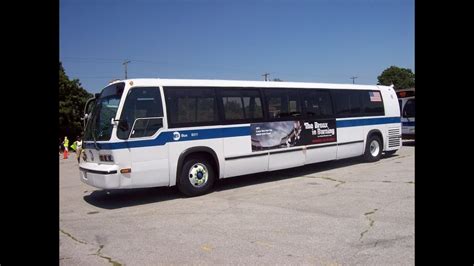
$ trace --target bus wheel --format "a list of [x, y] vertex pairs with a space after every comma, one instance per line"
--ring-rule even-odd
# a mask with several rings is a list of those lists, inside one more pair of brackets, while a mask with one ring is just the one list
[[184, 194], [188, 196], [197, 196], [205, 194], [211, 189], [215, 179], [214, 170], [212, 165], [207, 158], [189, 157], [185, 162], [181, 171], [181, 175], [178, 184], [178, 189]]
[[373, 136], [370, 136], [367, 142], [365, 151], [364, 156], [365, 161], [370, 162], [374, 162], [379, 160], [381, 156], [382, 152], [382, 142], [379, 136], [375, 135], [371, 135]]

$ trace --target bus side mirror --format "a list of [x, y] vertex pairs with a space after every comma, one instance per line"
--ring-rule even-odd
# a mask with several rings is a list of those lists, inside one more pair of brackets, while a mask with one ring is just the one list
[[84, 117], [80, 118], [82, 121], [87, 121], [87, 120], [89, 117], [89, 115], [87, 114], [85, 114]]
[[91, 111], [92, 111], [90, 107], [92, 107], [92, 105], [96, 100], [95, 98], [92, 98], [88, 99], [84, 107], [84, 112], [83, 110], [84, 116], [81, 120], [85, 121], [84, 122], [84, 129], [87, 121], [90, 116]]

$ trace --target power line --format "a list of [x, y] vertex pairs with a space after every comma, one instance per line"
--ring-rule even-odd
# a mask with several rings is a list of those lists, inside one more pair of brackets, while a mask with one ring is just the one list
[[[130, 58], [126, 61], [133, 61], [135, 65], [150, 64], [165, 68], [172, 66], [180, 67], [181, 70], [190, 68], [194, 69], [197, 68], [213, 70], [214, 69], [218, 69], [221, 71], [232, 70], [231, 75], [237, 71], [241, 74], [246, 74], [249, 78], [255, 74], [256, 71], [243, 66], [217, 65], [207, 64], [202, 64], [191, 62], [190, 63], [180, 62], [161, 61], [138, 59]], [[125, 72], [128, 72], [127, 65], [122, 59], [114, 58], [88, 57], [77, 57], [65, 56], [60, 58], [63, 61], [98, 64], [113, 64], [122, 63], [126, 69]], [[343, 79], [342, 75], [334, 74], [323, 74], [315, 75], [309, 72], [305, 73], [299, 72], [295, 73], [291, 71], [279, 74], [286, 76], [291, 80], [299, 77], [303, 78], [307, 82], [315, 82], [309, 79], [315, 79], [313, 78], [322, 79], [316, 82], [323, 82], [322, 80], [326, 80], [325, 82], [330, 82], [335, 79], [341, 80]], [[265, 81], [270, 81], [270, 74], [276, 74], [273, 72], [269, 73], [264, 73], [263, 76]], [[81, 78], [86, 79], [90, 79], [101, 78], [99, 77], [93, 77], [90, 76]], [[353, 80], [353, 85], [358, 77], [354, 76], [349, 78]], [[127, 79], [129, 73], [125, 73]], [[215, 71], [209, 71], [213, 73]]]
[[81, 76], [80, 80], [81, 78], [81, 80], [84, 79], [114, 79], [118, 77], [116, 76], [112, 76], [113, 75], [109, 76]]
[[122, 59], [101, 58], [91, 58], [73, 57], [61, 57], [60, 59], [61, 61], [80, 62], [97, 62], [112, 63], [121, 62], [124, 60]]
[[[254, 73], [256, 72], [251, 70], [247, 67], [243, 66], [217, 65], [219, 64], [211, 65], [213, 64], [197, 64], [192, 62], [190, 63], [178, 62], [162, 61], [146, 60], [130, 58], [129, 60], [133, 61], [135, 63], [143, 63], [155, 65], [160, 66], [165, 66], [163, 65], [171, 66], [193, 68], [202, 68], [223, 69], [244, 72], [249, 74]], [[62, 57], [61, 60], [63, 61], [83, 63], [100, 63], [105, 64], [116, 63], [118, 62], [123, 63], [123, 59], [103, 58], [81, 57]]]

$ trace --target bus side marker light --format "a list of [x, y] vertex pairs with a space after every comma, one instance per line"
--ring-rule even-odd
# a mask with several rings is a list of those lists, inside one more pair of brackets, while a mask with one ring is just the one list
[[123, 168], [125, 169], [121, 169], [120, 171], [122, 174], [127, 173], [131, 173], [131, 168]]

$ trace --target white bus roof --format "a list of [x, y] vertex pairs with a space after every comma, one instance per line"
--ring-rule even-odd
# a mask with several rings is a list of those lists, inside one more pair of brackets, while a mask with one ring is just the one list
[[297, 88], [314, 88], [337, 89], [349, 89], [372, 90], [377, 90], [384, 87], [391, 89], [389, 86], [375, 85], [346, 84], [326, 83], [293, 82], [261, 81], [230, 80], [188, 79], [164, 79], [156, 78], [152, 79], [140, 78], [135, 79], [117, 80], [110, 83], [111, 84], [119, 82], [127, 82], [125, 83], [133, 82], [134, 86], [177, 86], [195, 86], [202, 87], [206, 86], [215, 87], [249, 87], [270, 88], [274, 87]]

